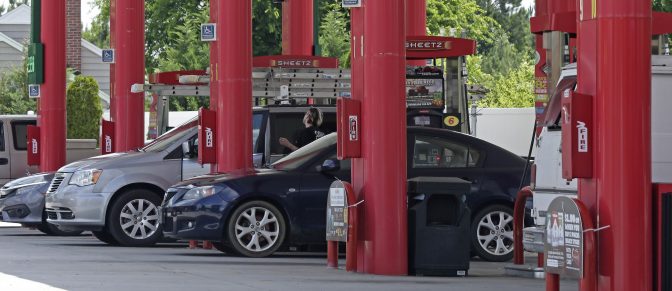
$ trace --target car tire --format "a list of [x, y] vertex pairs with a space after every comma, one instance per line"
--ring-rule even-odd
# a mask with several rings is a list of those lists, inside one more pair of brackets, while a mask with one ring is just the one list
[[59, 229], [56, 225], [48, 223], [46, 219], [47, 217], [46, 212], [47, 211], [43, 212], [42, 223], [36, 227], [39, 231], [49, 236], [77, 236], [81, 235], [83, 231], [79, 230], [68, 231]]
[[103, 231], [92, 231], [93, 236], [97, 239], [107, 244], [115, 246], [120, 244], [109, 234], [110, 233], [106, 230], [101, 230]]
[[512, 208], [504, 205], [492, 205], [480, 210], [474, 217], [471, 227], [471, 233], [472, 251], [485, 261], [502, 262], [511, 260], [513, 256], [513, 212]]
[[225, 253], [231, 255], [239, 255], [235, 250], [234, 248], [230, 246], [225, 243], [220, 241], [221, 242], [212, 242], [213, 247], [217, 250], [223, 253]]
[[151, 191], [143, 189], [132, 189], [121, 194], [113, 203], [107, 216], [107, 224], [106, 228], [111, 237], [122, 246], [130, 246], [137, 247], [153, 245], [162, 238], [162, 232], [158, 207], [162, 201], [160, 197]]
[[243, 204], [236, 209], [229, 218], [227, 225], [227, 232], [228, 240], [231, 244], [235, 253], [248, 257], [266, 257], [274, 253], [282, 244], [284, 240], [286, 232], [286, 226], [284, 218], [281, 212], [274, 206], [268, 202], [260, 201], [252, 201]]

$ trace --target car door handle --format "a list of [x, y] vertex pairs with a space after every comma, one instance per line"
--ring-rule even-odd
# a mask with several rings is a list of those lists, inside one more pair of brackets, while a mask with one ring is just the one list
[[10, 162], [9, 161], [7, 158], [0, 158], [0, 165], [6, 165]]

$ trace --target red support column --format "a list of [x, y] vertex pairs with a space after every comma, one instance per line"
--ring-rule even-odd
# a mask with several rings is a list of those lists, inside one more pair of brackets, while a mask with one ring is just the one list
[[131, 85], [144, 82], [144, 54], [145, 50], [144, 43], [144, 1], [130, 0], [116, 0], [114, 31], [116, 61], [115, 66], [115, 77], [113, 101], [111, 105], [114, 109], [113, 120], [115, 124], [115, 149], [121, 152], [130, 150], [140, 147], [144, 144], [144, 93], [131, 93]]
[[[217, 107], [218, 87], [218, 79], [219, 67], [218, 63], [219, 59], [218, 56], [218, 52], [219, 48], [218, 41], [214, 41], [209, 43], [210, 45], [209, 49], [210, 55], [210, 102], [209, 109], [215, 111]], [[210, 23], [218, 23], [218, 6], [219, 0], [210, 0]], [[217, 164], [211, 164], [211, 172], [216, 174], [217, 170]]]
[[[426, 35], [426, 0], [406, 0], [406, 36], [422, 36]], [[409, 60], [406, 64], [413, 66], [422, 66], [426, 65], [426, 60]]]
[[252, 1], [234, 1], [230, 0], [218, 2], [218, 21], [217, 38], [219, 42], [217, 63], [226, 65], [219, 66], [217, 108], [217, 163], [219, 172], [229, 172], [235, 170], [252, 168], [252, 84], [251, 80], [252, 70]]
[[353, 34], [353, 87], [354, 98], [362, 101], [362, 159], [353, 159], [353, 187], [363, 201], [360, 219], [362, 230], [358, 245], [358, 270], [367, 273], [385, 275], [406, 275], [407, 269], [406, 148], [406, 110], [404, 89], [405, 79], [405, 9], [404, 0], [369, 0], [363, 2], [363, 8], [352, 8]]
[[39, 112], [41, 129], [40, 134], [42, 145], [40, 149], [40, 171], [57, 171], [66, 161], [66, 151], [65, 146], [66, 136], [66, 21], [65, 0], [42, 1], [41, 23], [42, 21], [41, 39], [44, 46], [44, 82], [41, 86], [40, 108]]
[[313, 55], [313, 0], [284, 0], [282, 3], [282, 55]]
[[[609, 226], [609, 228], [598, 232], [599, 267], [598, 290], [630, 290], [647, 291], [652, 290], [652, 251], [651, 142], [651, 60], [652, 0], [610, 0], [595, 3], [597, 19], [597, 81], [596, 118], [598, 131], [597, 148], [593, 149], [597, 164], [597, 202], [598, 227]], [[585, 14], [589, 1], [583, 1]]]

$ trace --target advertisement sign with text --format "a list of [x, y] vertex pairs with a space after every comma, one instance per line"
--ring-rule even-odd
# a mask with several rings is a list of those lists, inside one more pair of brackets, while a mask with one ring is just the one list
[[579, 208], [574, 200], [564, 196], [560, 196], [552, 201], [548, 209], [546, 219], [546, 239], [544, 243], [546, 272], [557, 274], [574, 278], [581, 278], [583, 275], [583, 257], [584, 253], [583, 246], [583, 226]]

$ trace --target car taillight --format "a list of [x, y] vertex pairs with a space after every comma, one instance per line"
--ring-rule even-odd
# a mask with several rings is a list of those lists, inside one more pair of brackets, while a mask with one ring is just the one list
[[536, 164], [532, 164], [531, 166], [530, 173], [530, 186], [532, 190], [534, 190], [536, 186], [536, 179], [537, 169]]

